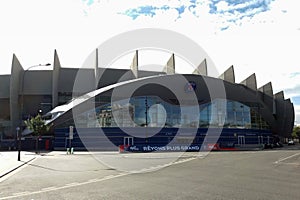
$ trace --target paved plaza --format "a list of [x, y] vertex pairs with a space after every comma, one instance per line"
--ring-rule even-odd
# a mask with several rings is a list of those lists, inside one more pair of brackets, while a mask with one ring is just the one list
[[[27, 164], [24, 160], [22, 166], [0, 179], [0, 200], [9, 199], [126, 199], [299, 199], [300, 193], [299, 187], [300, 183], [300, 151], [298, 147], [291, 148], [256, 151], [214, 152], [208, 154], [202, 153], [183, 153], [179, 159], [177, 153], [152, 153], [120, 154], [116, 152], [76, 152], [72, 155], [68, 155], [64, 152], [52, 152], [36, 155], [29, 152], [23, 152], [22, 157], [28, 159]], [[16, 160], [17, 152], [1, 152], [1, 169], [4, 158], [9, 153]]]

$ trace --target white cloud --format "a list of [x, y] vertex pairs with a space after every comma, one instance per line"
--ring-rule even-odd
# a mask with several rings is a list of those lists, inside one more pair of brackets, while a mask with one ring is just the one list
[[[286, 88], [285, 90], [285, 94], [286, 98], [290, 98], [298, 96], [300, 96], [300, 86], [299, 82], [298, 83], [298, 84], [293, 87], [289, 88]], [[299, 80], [300, 78], [298, 77], [298, 82]]]
[[216, 6], [218, 11], [226, 11], [230, 10], [230, 8], [227, 2], [223, 1], [218, 2], [215, 6]]
[[295, 111], [295, 113], [299, 115], [300, 115], [300, 105], [296, 105], [295, 107], [294, 105]]

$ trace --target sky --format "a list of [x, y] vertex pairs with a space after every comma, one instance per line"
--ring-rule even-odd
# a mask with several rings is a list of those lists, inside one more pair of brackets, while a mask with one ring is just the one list
[[[89, 54], [102, 43], [114, 36], [124, 32], [142, 28], [161, 28], [178, 32], [193, 40], [203, 48], [214, 62], [220, 74], [233, 64], [236, 77], [236, 82], [240, 82], [255, 72], [259, 87], [271, 81], [273, 86], [274, 93], [284, 90], [286, 98], [290, 98], [294, 104], [296, 116], [296, 123], [300, 125], [300, 61], [299, 57], [300, 47], [300, 15], [297, 1], [293, 0], [168, 0], [34, 0], [9, 0], [1, 1], [0, 12], [1, 27], [0, 48], [0, 74], [10, 74], [12, 58], [14, 53], [25, 69], [33, 65], [53, 62], [54, 49], [57, 50], [62, 67], [80, 67]], [[154, 53], [140, 57], [140, 63], [147, 64], [147, 60], [154, 61], [161, 65], [165, 64], [170, 55], [163, 53]], [[129, 53], [127, 57], [117, 64], [129, 66], [133, 55]], [[184, 71], [189, 69], [180, 68]]]

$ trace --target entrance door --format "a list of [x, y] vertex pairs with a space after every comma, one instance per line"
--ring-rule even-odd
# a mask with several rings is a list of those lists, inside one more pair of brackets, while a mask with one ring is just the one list
[[258, 136], [258, 144], [263, 144], [263, 136]]
[[124, 137], [124, 146], [130, 146], [134, 145], [134, 142], [133, 137]]
[[241, 146], [245, 145], [245, 136], [238, 136], [238, 144]]

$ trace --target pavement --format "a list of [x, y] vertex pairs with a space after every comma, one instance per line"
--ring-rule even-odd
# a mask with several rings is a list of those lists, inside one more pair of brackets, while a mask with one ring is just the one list
[[[18, 151], [3, 151], [1, 152], [0, 153], [0, 183], [8, 176], [15, 171], [20, 168], [27, 165], [28, 164], [34, 160], [40, 158], [38, 157], [47, 156], [54, 156], [64, 155], [68, 154], [64, 151], [58, 151], [42, 152], [39, 154], [34, 153], [36, 152], [21, 151], [21, 161], [18, 161]], [[111, 155], [114, 161], [117, 155], [118, 159], [118, 160], [124, 158], [129, 157], [125, 154], [120, 154], [117, 152], [93, 152], [93, 153], [85, 151], [77, 151], [73, 154], [80, 155], [89, 155], [93, 154], [95, 156], [100, 155], [102, 160], [109, 156], [110, 159]], [[296, 144], [298, 145], [289, 146], [285, 145], [283, 148], [279, 148], [275, 150], [300, 150], [300, 144]], [[143, 157], [151, 160], [153, 159], [149, 159], [150, 155], [154, 156], [156, 158], [160, 156], [167, 158], [165, 153], [160, 153], [158, 154], [145, 154], [149, 156], [143, 156]], [[173, 159], [173, 157], [179, 157], [176, 153], [172, 153], [176, 155], [173, 155], [171, 152], [167, 154], [172, 157], [169, 157], [169, 159]], [[185, 158], [189, 158], [192, 154], [187, 154], [189, 155], [181, 155], [180, 157]], [[139, 154], [130, 154], [130, 157], [135, 157], [135, 155], [139, 156]], [[121, 171], [126, 171], [129, 169], [121, 169]], [[107, 164], [112, 164], [109, 159]], [[195, 152], [193, 154], [197, 154], [198, 157], [200, 155]], [[132, 167], [131, 164], [130, 167]]]
[[[21, 151], [20, 156], [20, 161], [18, 161], [18, 151], [0, 151], [0, 182], [2, 182], [4, 178], [18, 169], [22, 167], [36, 159], [42, 156], [44, 156], [65, 155], [67, 153], [63, 151], [43, 152], [37, 154], [34, 152], [25, 151]], [[88, 152], [79, 152], [75, 154], [80, 154], [84, 155], [91, 154]]]
[[22, 160], [18, 161], [18, 151], [4, 151], [0, 152], [0, 182], [1, 182], [3, 178], [23, 166], [35, 159], [38, 156], [33, 152], [31, 152], [21, 151], [20, 157], [21, 159]]
[[[52, 156], [66, 155], [68, 154], [64, 151], [58, 151], [42, 152], [38, 154], [34, 152], [25, 151], [21, 151], [20, 156], [20, 161], [18, 161], [18, 151], [0, 151], [0, 183], [3, 181], [9, 176], [19, 169], [29, 164], [34, 160], [44, 156]], [[76, 155], [89, 155], [92, 153], [83, 151], [81, 152], [76, 152]], [[112, 152], [110, 153], [117, 154], [117, 152], [116, 152]]]
[[[197, 156], [192, 152], [185, 153], [183, 158], [177, 160], [166, 166], [161, 164], [176, 157], [177, 153], [128, 153], [120, 154], [116, 152], [94, 152], [92, 156], [90, 152], [74, 152], [74, 155], [68, 155], [64, 152], [52, 151], [39, 155], [31, 162], [11, 173], [0, 185], [0, 200], [13, 199], [46, 199], [70, 199], [74, 200], [79, 199], [163, 199], [228, 199], [232, 200], [247, 199], [291, 199], [299, 200], [300, 192], [299, 188], [300, 182], [300, 150], [295, 150], [300, 146], [285, 146], [285, 148], [259, 151], [227, 151], [211, 152], [205, 157]], [[129, 166], [128, 161], [133, 164], [132, 168], [133, 172], [125, 172], [117, 169]], [[105, 165], [105, 161], [115, 166], [116, 170]]]

